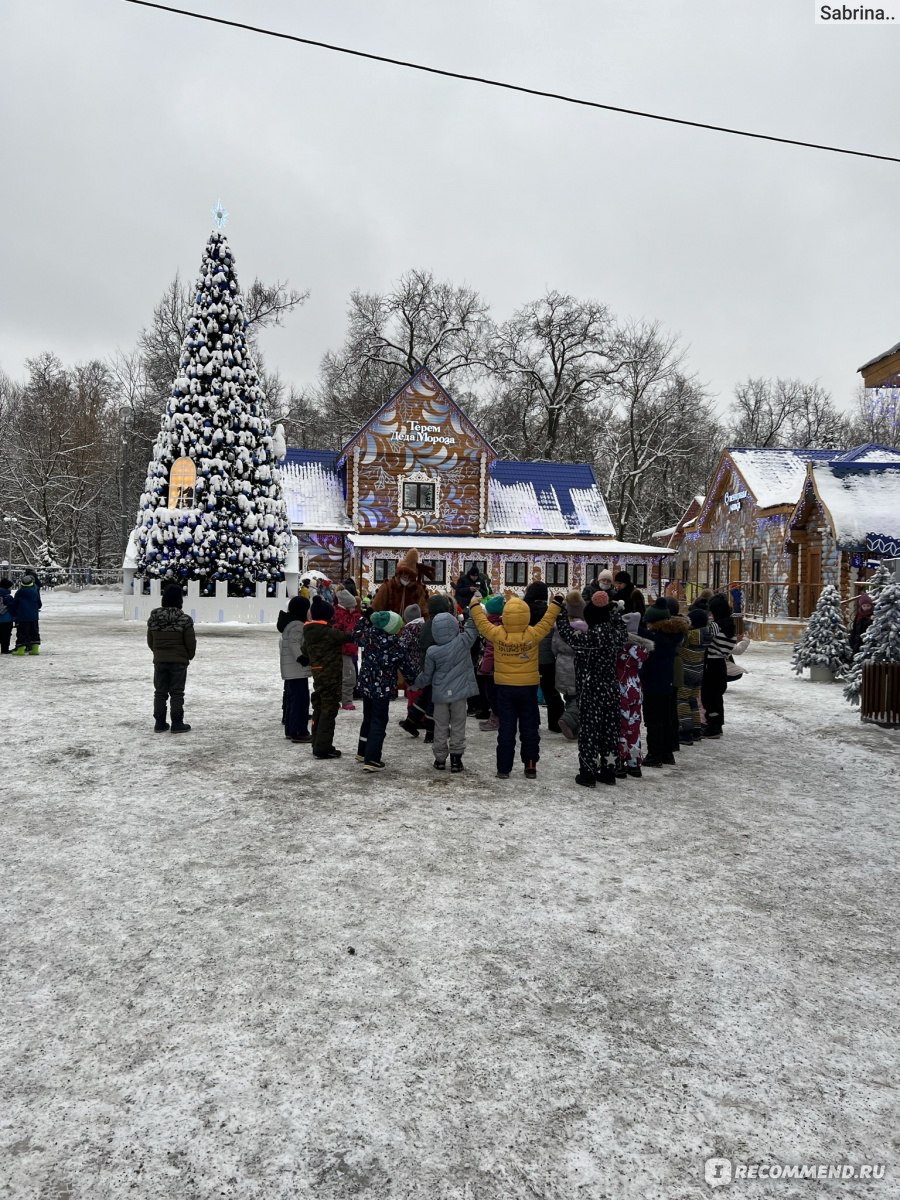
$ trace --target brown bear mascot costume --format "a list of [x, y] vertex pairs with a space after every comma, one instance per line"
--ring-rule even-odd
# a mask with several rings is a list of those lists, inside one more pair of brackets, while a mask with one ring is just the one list
[[418, 552], [412, 548], [399, 562], [394, 576], [381, 584], [373, 600], [372, 607], [374, 611], [392, 611], [402, 615], [407, 605], [418, 604], [423, 615], [428, 611], [428, 592], [423, 581], [433, 579], [433, 570], [418, 562]]

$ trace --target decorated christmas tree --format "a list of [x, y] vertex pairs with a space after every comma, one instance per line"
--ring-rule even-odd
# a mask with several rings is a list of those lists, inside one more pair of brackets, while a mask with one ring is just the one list
[[843, 694], [849, 702], [855, 705], [860, 703], [863, 667], [865, 663], [900, 663], [900, 583], [890, 582], [881, 587], [876, 600], [871, 624], [863, 636], [861, 647], [853, 659]]
[[795, 647], [791, 662], [794, 671], [799, 675], [806, 667], [826, 667], [836, 678], [845, 674], [853, 658], [848, 631], [841, 612], [839, 592], [834, 585], [826, 585], [823, 589], [803, 635]]
[[221, 229], [212, 231], [203, 256], [194, 302], [181, 350], [179, 367], [151, 456], [135, 532], [138, 574], [170, 581], [201, 580], [201, 592], [212, 593], [217, 581], [226, 581], [232, 595], [252, 594], [257, 582], [274, 583], [282, 578], [290, 529], [276, 459], [285, 453], [280, 425], [273, 434], [247, 337], [243, 301], [238, 284], [232, 252]]

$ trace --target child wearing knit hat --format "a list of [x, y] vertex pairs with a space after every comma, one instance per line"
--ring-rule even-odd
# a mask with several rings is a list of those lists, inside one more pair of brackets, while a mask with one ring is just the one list
[[364, 612], [356, 626], [353, 637], [363, 652], [359, 676], [359, 689], [363, 698], [363, 716], [356, 756], [367, 772], [374, 772], [384, 768], [382, 753], [389, 717], [390, 701], [396, 687], [398, 669], [409, 679], [416, 678], [406, 648], [397, 635], [403, 629], [403, 620], [397, 612], [385, 610], [374, 612]]
[[[353, 701], [357, 678], [357, 649], [354, 641], [348, 641], [342, 648], [341, 709], [347, 711], [355, 710], [356, 706]], [[337, 592], [333, 623], [335, 629], [350, 633], [355, 627], [359, 615], [357, 597], [344, 587]]]
[[171, 712], [171, 733], [188, 733], [192, 727], [184, 722], [184, 696], [188, 666], [196, 653], [196, 637], [192, 618], [182, 611], [183, 593], [180, 585], [170, 584], [162, 591], [162, 606], [152, 610], [147, 623], [147, 645], [153, 651], [154, 674], [154, 732], [166, 732], [170, 727], [166, 720], [168, 705]]

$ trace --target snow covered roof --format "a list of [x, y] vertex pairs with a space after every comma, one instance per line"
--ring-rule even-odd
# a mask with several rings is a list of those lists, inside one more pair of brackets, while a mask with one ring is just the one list
[[[760, 508], [794, 505], [800, 496], [806, 477], [806, 463], [816, 456], [815, 452], [775, 448], [729, 448], [728, 453]], [[828, 451], [832, 456], [840, 451]]]
[[488, 483], [488, 508], [487, 531], [491, 533], [586, 534], [597, 536], [613, 536], [614, 528], [591, 465], [545, 462], [496, 461], [491, 465]]
[[861, 372], [874, 365], [883, 359], [887, 358], [900, 351], [900, 341], [889, 349], [877, 355], [862, 365], [857, 372]]
[[671, 555], [674, 551], [657, 546], [620, 542], [613, 538], [575, 537], [561, 540], [544, 536], [490, 536], [472, 537], [460, 535], [429, 535], [351, 534], [349, 540], [359, 549], [384, 549], [390, 554], [400, 556], [412, 547], [420, 551], [470, 551], [534, 553], [543, 555], [566, 553], [596, 554], [613, 558], [624, 556], [660, 557]]
[[843, 549], [866, 549], [878, 552], [878, 542], [884, 547], [900, 540], [900, 454], [895, 465], [863, 462], [812, 464], [811, 475], [816, 493], [830, 517], [838, 546]]
[[296, 529], [329, 532], [349, 531], [352, 527], [347, 511], [343, 472], [337, 468], [337, 453], [324, 451], [289, 449], [279, 466], [290, 525]]

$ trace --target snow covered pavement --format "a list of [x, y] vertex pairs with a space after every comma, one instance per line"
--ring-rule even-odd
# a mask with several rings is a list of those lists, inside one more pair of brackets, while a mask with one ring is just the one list
[[481, 1200], [707, 1196], [702, 1164], [712, 1154], [743, 1161], [888, 1162], [884, 1183], [734, 1183], [723, 1196], [897, 1196], [898, 733], [863, 726], [836, 688], [791, 676], [788, 647], [753, 646], [744, 660], [752, 672], [728, 690], [724, 741], [682, 751], [678, 766], [591, 793], [574, 787], [575, 747], [545, 734], [538, 781], [494, 779], [493, 738], [471, 721], [463, 776], [434, 773], [427, 748], [390, 725], [384, 774], [373, 781], [351, 758], [360, 713], [340, 714], [337, 743], [346, 757], [325, 764], [283, 738], [274, 630], [201, 626], [185, 704], [190, 736], [153, 735], [151, 665], [143, 627], [123, 624], [115, 594], [46, 594], [41, 658], [0, 660], [3, 771], [0, 1196], [54, 1200], [136, 1197], [173, 1200], [380, 1197]]

